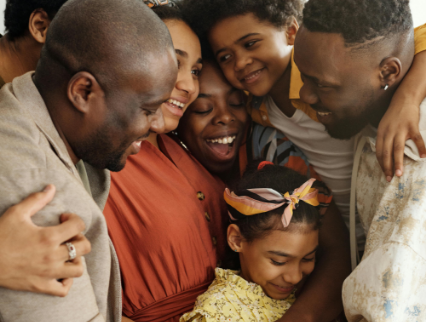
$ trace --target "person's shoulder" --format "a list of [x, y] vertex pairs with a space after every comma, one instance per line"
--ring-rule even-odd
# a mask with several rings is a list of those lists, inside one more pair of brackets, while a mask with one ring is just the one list
[[234, 271], [216, 268], [215, 272], [216, 278], [209, 287], [207, 291], [198, 297], [195, 305], [194, 309], [203, 310], [206, 312], [215, 313], [218, 307], [219, 302], [223, 304], [220, 306], [223, 306], [227, 300], [226, 293], [233, 292], [236, 290], [232, 288], [233, 284], [233, 280], [236, 275]]
[[37, 167], [45, 164], [45, 156], [39, 146], [40, 142], [40, 131], [34, 121], [26, 110], [15, 96], [12, 83], [7, 83], [0, 91], [0, 148], [2, 152], [1, 165], [1, 171], [8, 171], [7, 169], [13, 169], [25, 163], [27, 167]]
[[216, 268], [215, 275], [216, 273], [216, 278], [205, 293], [201, 294], [197, 299], [194, 308], [192, 312], [185, 314], [180, 321], [204, 321], [208, 322], [213, 321], [239, 321], [240, 317], [234, 306], [231, 302], [235, 291], [234, 279], [239, 277], [234, 271], [221, 269], [222, 268]]

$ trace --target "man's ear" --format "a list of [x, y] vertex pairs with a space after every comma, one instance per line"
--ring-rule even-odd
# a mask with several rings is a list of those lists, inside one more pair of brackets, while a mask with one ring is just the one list
[[240, 252], [242, 249], [243, 240], [244, 240], [241, 234], [240, 230], [238, 226], [234, 224], [230, 224], [227, 230], [227, 235], [228, 245], [230, 246], [233, 251]]
[[37, 10], [33, 11], [30, 17], [29, 22], [29, 29], [30, 33], [32, 36], [38, 43], [43, 44], [45, 44], [47, 31], [51, 21], [49, 18], [47, 13], [42, 9], [35, 9]]
[[86, 114], [90, 112], [91, 106], [96, 106], [98, 100], [104, 100], [104, 92], [94, 76], [92, 74], [83, 71], [75, 74], [70, 80], [68, 84], [67, 93], [68, 98], [74, 107], [80, 112]]
[[385, 88], [386, 86], [391, 87], [394, 83], [398, 81], [401, 74], [402, 67], [402, 63], [401, 62], [398, 58], [394, 57], [388, 57], [381, 62], [380, 67], [380, 83], [382, 88]]
[[286, 34], [287, 42], [289, 46], [293, 46], [295, 41], [296, 35], [299, 28], [299, 25], [296, 19], [294, 17], [290, 24], [285, 27], [286, 29]]

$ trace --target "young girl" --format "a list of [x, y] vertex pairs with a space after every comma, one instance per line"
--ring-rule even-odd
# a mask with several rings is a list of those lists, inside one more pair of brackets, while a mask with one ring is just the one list
[[220, 321], [242, 321], [246, 322], [263, 321], [275, 321], [282, 317], [295, 300], [295, 292], [314, 268], [318, 243], [318, 231], [320, 224], [320, 204], [318, 200], [319, 191], [328, 190], [313, 179], [309, 180], [293, 170], [264, 161], [253, 169], [248, 169], [234, 191], [225, 190], [224, 198], [227, 203], [231, 223], [226, 231], [229, 246], [237, 257], [237, 271], [216, 268], [216, 278], [205, 293], [198, 297], [193, 311], [184, 315], [180, 321], [197, 321], [201, 322]]

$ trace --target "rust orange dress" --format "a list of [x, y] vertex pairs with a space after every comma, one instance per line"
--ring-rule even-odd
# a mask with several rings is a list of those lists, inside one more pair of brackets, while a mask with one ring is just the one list
[[228, 221], [226, 206], [222, 196], [225, 186], [218, 178], [211, 175], [193, 156], [167, 135], [158, 135], [159, 151], [147, 141], [143, 142], [141, 151], [136, 155], [129, 157], [123, 171], [111, 174], [111, 190], [104, 212], [107, 222], [110, 236], [117, 252], [121, 268], [123, 292], [123, 314], [136, 322], [158, 321], [178, 321], [181, 315], [192, 310], [197, 296], [205, 292], [215, 277], [215, 269], [225, 250], [225, 232]]

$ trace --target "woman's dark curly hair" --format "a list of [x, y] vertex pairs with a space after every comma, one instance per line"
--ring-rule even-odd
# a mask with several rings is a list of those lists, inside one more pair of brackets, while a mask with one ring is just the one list
[[169, 20], [176, 20], [186, 22], [184, 18], [183, 14], [179, 5], [177, 1], [173, 1], [174, 5], [172, 6], [165, 6], [167, 5], [153, 7], [152, 9], [158, 16], [162, 21]]
[[13, 40], [20, 37], [24, 36], [28, 28], [29, 20], [32, 13], [37, 9], [43, 9], [47, 14], [50, 20], [52, 20], [60, 8], [67, 0], [7, 0], [4, 18], [6, 31], [8, 32], [8, 36], [10, 40]]
[[347, 46], [362, 44], [379, 37], [385, 37], [391, 35], [400, 34], [411, 29], [413, 25], [411, 11], [410, 12], [409, 0], [311, 0], [306, 4], [303, 14], [303, 26], [312, 32], [334, 33], [341, 34], [344, 39]]
[[283, 27], [291, 22], [294, 17], [300, 21], [305, 0], [215, 0], [183, 0], [183, 11], [195, 32], [201, 37], [206, 37], [210, 29], [217, 23], [225, 19], [230, 17], [252, 13], [261, 21], [266, 21], [279, 28]]
[[[237, 225], [245, 241], [249, 242], [266, 237], [272, 230], [295, 231], [301, 229], [301, 232], [306, 228], [296, 224], [303, 224], [314, 230], [318, 230], [321, 223], [321, 217], [318, 208], [301, 201], [293, 212], [293, 216], [289, 226], [284, 229], [281, 220], [286, 205], [272, 211], [242, 218], [237, 220], [231, 220], [231, 224]], [[276, 165], [266, 165], [260, 171], [258, 168], [260, 161], [256, 161], [248, 166], [246, 171], [241, 179], [232, 189], [238, 196], [238, 191], [257, 188], [268, 188], [273, 189], [283, 194], [294, 190], [304, 184], [308, 178], [291, 169]], [[237, 254], [228, 249], [224, 264], [224, 268], [239, 269], [239, 260]], [[315, 181], [312, 187], [327, 189], [323, 183]]]

